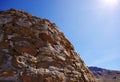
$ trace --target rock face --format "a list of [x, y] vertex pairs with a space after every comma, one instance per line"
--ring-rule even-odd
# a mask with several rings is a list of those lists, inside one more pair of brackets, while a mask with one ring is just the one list
[[79, 56], [74, 50], [73, 46], [71, 44], [65, 37], [62, 32], [60, 32], [56, 25], [50, 22], [49, 20], [45, 19], [38, 18], [27, 13], [22, 11], [11, 9], [9, 10], [0, 12], [0, 82], [95, 82], [95, 78], [94, 77], [82, 60]]
[[95, 67], [89, 67], [89, 68], [93, 73], [97, 79], [95, 80], [98, 82], [120, 82], [120, 71], [114, 71], [116, 70], [112, 71], [114, 70], [109, 70], [101, 68]]

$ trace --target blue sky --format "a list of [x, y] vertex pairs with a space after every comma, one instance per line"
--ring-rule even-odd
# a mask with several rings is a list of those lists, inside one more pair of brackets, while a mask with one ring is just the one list
[[23, 10], [32, 14], [38, 17], [45, 18], [49, 19], [51, 22], [56, 23], [56, 24], [65, 35], [71, 42], [74, 46], [76, 51], [77, 51], [88, 66], [96, 66], [104, 68], [116, 70], [120, 70], [120, 44], [120, 1], [115, 0], [117, 2], [113, 2], [114, 0], [109, 0], [111, 1], [105, 0], [0, 0], [0, 10], [5, 10], [11, 8], [20, 9], [18, 10]]

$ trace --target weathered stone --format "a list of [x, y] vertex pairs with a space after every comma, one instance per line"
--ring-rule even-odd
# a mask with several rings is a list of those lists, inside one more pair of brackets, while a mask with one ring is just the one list
[[81, 64], [77, 62], [75, 62], [76, 67], [79, 68], [81, 67]]
[[39, 68], [41, 69], [37, 69], [39, 70], [38, 73], [39, 74], [43, 76], [44, 76], [45, 70], [44, 68]]
[[34, 82], [32, 81], [31, 81], [31, 77], [29, 75], [25, 75], [22, 77], [23, 81], [24, 82]]
[[65, 80], [65, 75], [62, 73], [60, 73], [57, 75], [59, 80], [61, 81]]
[[3, 38], [3, 34], [0, 34], [0, 42], [2, 42]]
[[62, 61], [65, 61], [66, 60], [65, 57], [61, 56], [58, 55], [57, 58]]
[[12, 70], [8, 70], [6, 71], [0, 72], [0, 77], [10, 77], [15, 75], [16, 73], [16, 72]]
[[66, 67], [71, 70], [75, 70], [75, 68], [73, 66], [69, 65], [66, 66]]
[[45, 82], [51, 82], [52, 80], [52, 78], [50, 77], [46, 78], [45, 77]]
[[37, 51], [33, 48], [29, 47], [24, 47], [20, 46], [22, 47], [15, 47], [16, 51], [20, 53], [21, 52], [22, 53], [26, 53], [30, 55], [36, 55]]
[[7, 48], [11, 45], [9, 45], [9, 41], [7, 40], [3, 40], [5, 41], [0, 42], [0, 48]]
[[17, 22], [16, 20], [16, 24], [20, 25], [21, 26], [28, 27], [26, 26], [31, 26], [33, 24], [29, 21], [28, 23], [28, 20], [23, 18], [19, 18]]
[[54, 61], [52, 57], [45, 57], [41, 59], [41, 61], [45, 61], [52, 62]]
[[66, 73], [71, 73], [71, 70], [65, 67], [64, 70]]
[[11, 34], [13, 35], [8, 35], [8, 39], [10, 39], [18, 35], [14, 34]]
[[0, 82], [95, 82], [95, 78], [94, 77], [82, 60], [76, 52], [75, 52], [73, 47], [71, 43], [65, 37], [63, 33], [59, 31], [59, 30], [55, 24], [46, 19], [41, 19], [31, 15], [25, 12], [13, 9], [9, 9], [11, 10], [0, 12], [0, 62]]
[[4, 59], [3, 60], [3, 55], [4, 54], [0, 53], [0, 65], [2, 63]]
[[11, 17], [3, 17], [5, 15], [1, 16], [3, 15], [0, 15], [0, 26], [2, 23], [2, 25], [7, 23], [11, 21], [12, 21], [13, 18]]
[[49, 66], [49, 68], [48, 69], [52, 71], [57, 70], [58, 70], [58, 68], [53, 66]]
[[64, 52], [66, 55], [66, 57], [67, 55], [70, 59], [71, 57], [70, 53], [64, 50]]
[[49, 28], [47, 24], [44, 24], [42, 29], [41, 27], [40, 30], [46, 32], [44, 31], [48, 31], [48, 27]]
[[16, 56], [18, 57], [13, 57], [11, 63], [14, 67], [19, 68], [27, 67], [27, 65], [25, 63], [25, 59], [21, 56]]
[[77, 78], [70, 78], [69, 82], [79, 82], [75, 79]]

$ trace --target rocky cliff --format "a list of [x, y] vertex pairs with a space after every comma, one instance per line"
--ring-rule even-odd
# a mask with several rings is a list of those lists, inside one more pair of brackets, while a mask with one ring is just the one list
[[95, 82], [95, 78], [94, 77], [82, 60], [79, 56], [74, 50], [73, 46], [72, 45], [65, 37], [63, 33], [59, 31], [59, 30], [55, 24], [50, 22], [49, 20], [45, 19], [38, 18], [27, 13], [22, 11], [11, 9], [9, 10], [0, 12], [0, 82]]

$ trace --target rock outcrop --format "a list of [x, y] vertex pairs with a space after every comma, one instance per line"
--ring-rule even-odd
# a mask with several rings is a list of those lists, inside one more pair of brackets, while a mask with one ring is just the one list
[[75, 52], [73, 47], [71, 43], [66, 39], [63, 33], [59, 31], [59, 30], [55, 24], [50, 22], [49, 20], [45, 19], [38, 18], [27, 13], [22, 11], [11, 9], [9, 10], [0, 12], [0, 82], [95, 82], [95, 78], [94, 77], [77, 53]]

